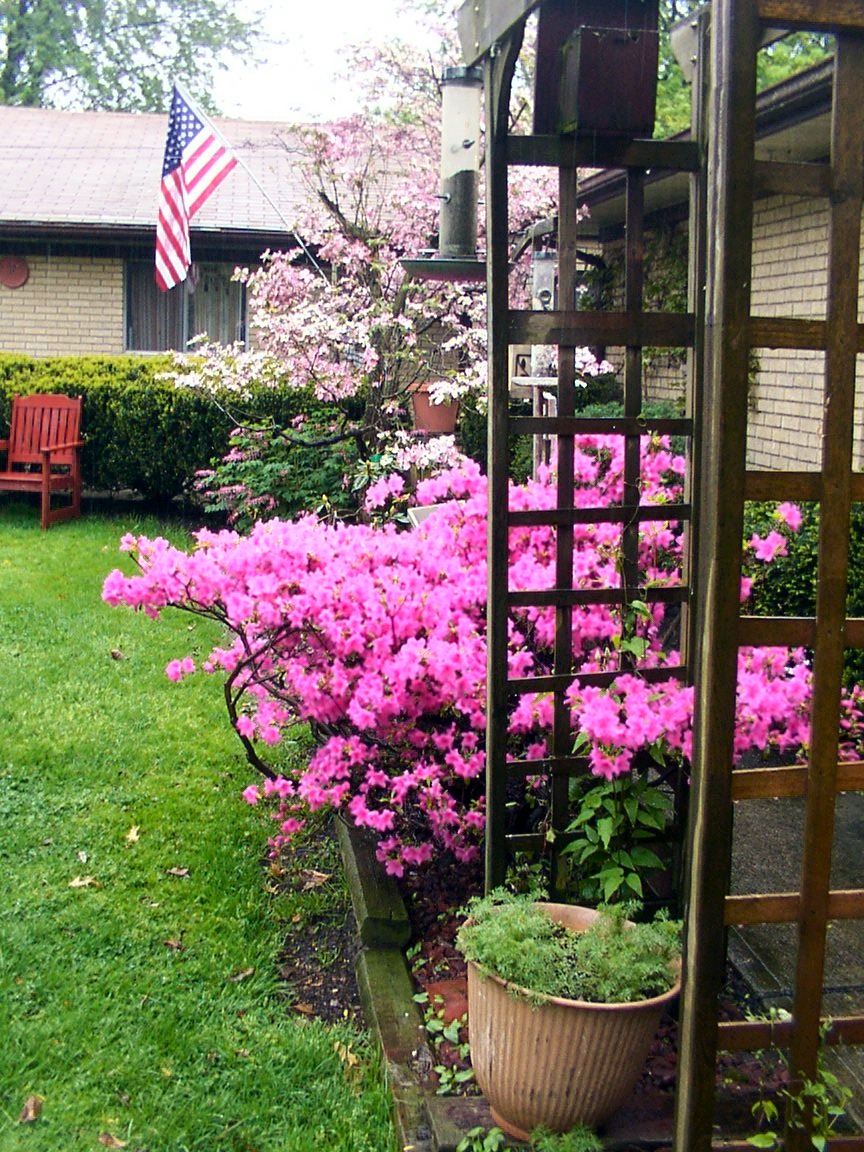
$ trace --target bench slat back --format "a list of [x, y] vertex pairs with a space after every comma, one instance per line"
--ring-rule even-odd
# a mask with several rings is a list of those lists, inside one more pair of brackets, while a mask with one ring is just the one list
[[[81, 398], [62, 395], [45, 394], [14, 398], [10, 425], [8, 466], [11, 471], [13, 464], [42, 463], [41, 449], [57, 444], [77, 442], [80, 437], [81, 409]], [[73, 449], [56, 453], [52, 458], [52, 464], [74, 464], [76, 457]]]

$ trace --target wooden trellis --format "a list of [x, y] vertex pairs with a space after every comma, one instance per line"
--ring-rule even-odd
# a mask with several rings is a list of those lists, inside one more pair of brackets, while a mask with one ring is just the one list
[[[864, 919], [864, 891], [830, 891], [830, 868], [836, 794], [843, 790], [864, 791], [864, 764], [839, 763], [838, 721], [844, 648], [864, 646], [864, 621], [845, 618], [851, 504], [864, 500], [864, 477], [852, 467], [856, 356], [864, 352], [858, 288], [864, 165], [864, 5], [861, 0], [714, 0], [709, 51], [700, 55], [693, 139], [673, 142], [566, 135], [509, 135], [510, 87], [527, 17], [544, 0], [467, 0], [459, 15], [466, 62], [483, 61], [485, 71], [490, 378], [489, 635], [487, 826], [487, 885], [503, 880], [508, 852], [541, 846], [537, 833], [508, 837], [505, 817], [508, 781], [544, 771], [552, 778], [550, 820], [557, 848], [566, 842], [568, 779], [586, 768], [572, 753], [574, 735], [564, 694], [575, 676], [570, 623], [576, 605], [671, 597], [686, 607], [682, 664], [675, 674], [695, 682], [696, 700], [687, 868], [685, 983], [682, 1001], [675, 1141], [676, 1152], [709, 1152], [713, 1139], [716, 1058], [719, 1050], [787, 1047], [794, 1076], [814, 1079], [820, 1050], [827, 930], [832, 919]], [[764, 30], [775, 27], [829, 31], [837, 38], [830, 158], [822, 164], [755, 161], [756, 56]], [[756, 191], [824, 198], [829, 207], [827, 306], [824, 319], [753, 316], [750, 304], [753, 210]], [[733, 739], [738, 655], [741, 646], [811, 647], [814, 678], [810, 759], [803, 767], [734, 769]], [[812, 349], [824, 354], [825, 377], [821, 470], [754, 473], [746, 467], [750, 356], [758, 348]], [[746, 500], [817, 501], [821, 511], [817, 607], [813, 619], [742, 617], [739, 597], [743, 514]], [[512, 310], [508, 300], [507, 174], [513, 165], [547, 165], [559, 170], [559, 308], [554, 313]], [[638, 502], [639, 437], [649, 429], [690, 437], [691, 479], [687, 502], [663, 510], [664, 517], [689, 524], [687, 583], [681, 590], [640, 589], [634, 549], [638, 525], [654, 513]], [[580, 165], [626, 172], [626, 298], [621, 312], [575, 311], [576, 174]], [[718, 1023], [718, 997], [726, 974], [726, 944], [729, 925], [788, 923], [797, 931], [797, 964], [791, 1019], [781, 1023]], [[644, 174], [646, 169], [691, 172], [690, 304], [685, 316], [645, 312], [642, 299]], [[735, 801], [792, 795], [804, 799], [803, 864], [796, 890], [729, 895]], [[625, 438], [625, 502], [616, 510], [573, 507], [573, 437], [581, 432], [611, 432]], [[573, 349], [586, 343], [626, 348], [623, 417], [610, 422], [580, 420], [574, 406]], [[558, 459], [558, 501], [552, 511], [513, 512], [508, 508], [508, 438], [513, 432], [555, 437]], [[641, 364], [644, 347], [685, 346], [691, 350], [688, 408], [682, 421], [642, 421]], [[509, 405], [509, 347], [513, 345], [558, 345], [558, 410], [555, 416], [513, 417]], [[612, 520], [623, 526], [620, 585], [589, 592], [572, 586], [573, 525]], [[513, 611], [531, 604], [556, 611], [555, 665], [547, 675], [513, 680], [507, 670], [508, 627]], [[511, 529], [529, 523], [556, 528], [556, 587], [542, 592], [513, 592], [508, 582], [508, 540]], [[550, 692], [554, 700], [554, 728], [548, 760], [508, 762], [508, 718], [515, 699], [532, 692]], [[864, 1044], [864, 1015], [833, 1020], [827, 1043]], [[788, 1127], [783, 1145], [792, 1152], [811, 1147], [809, 1131]], [[864, 1137], [842, 1137], [830, 1145], [864, 1150]], [[701, 18], [704, 45], [709, 20]]]
[[[864, 162], [864, 7], [861, 3], [778, 0], [715, 0], [712, 13], [708, 175], [708, 249], [705, 360], [699, 506], [700, 539], [693, 618], [696, 703], [685, 988], [682, 1008], [676, 1148], [693, 1152], [711, 1148], [716, 1050], [788, 1047], [792, 1074], [812, 1080], [817, 1076], [828, 925], [833, 919], [864, 918], [864, 891], [830, 891], [830, 875], [837, 791], [864, 789], [864, 764], [839, 764], [838, 727], [844, 648], [864, 645], [864, 621], [845, 619], [851, 503], [864, 499], [864, 477], [852, 469], [856, 356], [864, 347], [858, 287]], [[763, 32], [770, 27], [827, 31], [837, 35], [830, 154], [823, 164], [794, 164], [755, 160], [756, 55]], [[814, 651], [810, 759], [804, 767], [733, 770], [733, 735], [738, 652], [743, 645], [807, 646]], [[824, 319], [752, 316], [750, 295], [754, 198], [757, 190], [828, 201], [828, 289]], [[825, 354], [821, 470], [758, 472], [746, 468], [749, 360], [752, 350], [762, 348], [813, 349]], [[742, 617], [738, 591], [743, 511], [746, 500], [818, 501], [820, 520], [816, 613], [812, 619]], [[725, 975], [725, 937], [728, 925], [787, 923], [797, 930], [797, 958], [791, 1019], [783, 1023], [717, 1023], [717, 997]], [[729, 895], [734, 800], [804, 796], [803, 860], [797, 891]], [[827, 1042], [864, 1043], [864, 1016], [833, 1020]], [[791, 1152], [812, 1147], [809, 1131], [788, 1128], [783, 1146]], [[830, 1141], [848, 1148], [864, 1148], [861, 1136]]]
[[[573, 755], [575, 736], [565, 695], [579, 671], [573, 662], [572, 621], [575, 607], [602, 604], [623, 608], [632, 600], [681, 606], [682, 614], [691, 596], [690, 586], [646, 587], [641, 584], [637, 553], [640, 526], [654, 519], [687, 524], [692, 514], [689, 500], [672, 506], [640, 502], [641, 438], [656, 432], [692, 439], [693, 417], [647, 419], [643, 414], [643, 349], [669, 347], [693, 349], [693, 364], [699, 363], [697, 313], [662, 313], [643, 310], [644, 186], [647, 169], [691, 172], [697, 184], [701, 169], [699, 144], [694, 141], [654, 141], [621, 134], [513, 135], [508, 133], [511, 79], [522, 41], [524, 20], [509, 21], [497, 6], [472, 4], [463, 9], [463, 45], [472, 44], [471, 59], [486, 58], [487, 215], [490, 339], [489, 678], [487, 744], [487, 884], [492, 888], [503, 881], [508, 858], [521, 850], [550, 852], [554, 885], [558, 853], [570, 840], [565, 830], [572, 816], [568, 800], [568, 780], [586, 773], [587, 759]], [[509, 307], [508, 220], [508, 170], [519, 165], [553, 167], [559, 174], [558, 255], [558, 308], [550, 311], [513, 310]], [[586, 167], [624, 170], [626, 177], [625, 297], [620, 312], [577, 310], [578, 169]], [[624, 500], [616, 507], [574, 507], [574, 437], [583, 433], [621, 436], [624, 444]], [[557, 458], [557, 503], [552, 510], [511, 511], [508, 507], [509, 438], [515, 434], [554, 438]], [[577, 415], [574, 349], [598, 345], [624, 348], [623, 415], [614, 419], [588, 419]], [[512, 345], [555, 345], [558, 352], [557, 412], [553, 415], [516, 416], [510, 412], [509, 350]], [[516, 679], [507, 675], [507, 635], [513, 612], [530, 607], [552, 608], [556, 614], [554, 664], [545, 674]], [[551, 525], [555, 532], [555, 587], [541, 590], [512, 590], [507, 576], [510, 529], [535, 525]], [[620, 526], [619, 585], [601, 589], [575, 586], [573, 574], [574, 525], [608, 523]], [[550, 693], [555, 705], [549, 756], [542, 761], [508, 760], [508, 720], [514, 701], [526, 693]], [[505, 825], [508, 782], [541, 773], [552, 780], [544, 830], [509, 833]], [[675, 668], [644, 670], [646, 679], [690, 678], [684, 658]], [[581, 685], [609, 685], [620, 671], [580, 674]], [[677, 777], [670, 782], [677, 796], [685, 794]], [[691, 246], [697, 257], [703, 250], [699, 238]], [[694, 217], [694, 236], [701, 231]]]

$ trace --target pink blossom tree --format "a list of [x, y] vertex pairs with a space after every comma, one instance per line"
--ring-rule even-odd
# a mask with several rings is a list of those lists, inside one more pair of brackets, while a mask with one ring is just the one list
[[[248, 287], [250, 346], [199, 345], [194, 356], [180, 355], [175, 372], [177, 382], [238, 403], [255, 384], [311, 392], [317, 400], [333, 405], [334, 425], [327, 434], [356, 439], [362, 458], [376, 455], [385, 445], [380, 434], [411, 425], [406, 416], [413, 387], [430, 383], [432, 400], [484, 405], [486, 392], [485, 285], [410, 279], [400, 261], [435, 247], [438, 234], [441, 76], [444, 67], [459, 62], [454, 20], [437, 19], [423, 3], [414, 5], [434, 29], [439, 48], [427, 54], [406, 43], [356, 50], [351, 61], [352, 72], [363, 79], [363, 103], [356, 115], [334, 123], [296, 127], [282, 137], [305, 187], [304, 204], [290, 223], [301, 242], [283, 251], [265, 252], [262, 267], [237, 272]], [[528, 227], [555, 214], [557, 192], [546, 173], [528, 169], [517, 173], [511, 195], [511, 231], [514, 244]], [[524, 299], [530, 270], [530, 245], [514, 274], [514, 293]], [[524, 118], [525, 99], [515, 97], [514, 121]], [[596, 360], [585, 352], [585, 374], [597, 372]]]

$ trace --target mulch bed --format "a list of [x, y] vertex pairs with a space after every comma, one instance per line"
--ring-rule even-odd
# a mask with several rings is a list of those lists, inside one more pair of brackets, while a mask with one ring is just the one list
[[[446, 1023], [463, 1016], [467, 1009], [466, 965], [454, 942], [462, 917], [457, 913], [472, 895], [482, 892], [482, 865], [466, 866], [444, 857], [403, 880], [401, 889], [411, 924], [413, 945], [409, 961], [418, 994], [425, 992]], [[290, 932], [284, 941], [279, 975], [285, 983], [289, 1010], [328, 1021], [363, 1019], [354, 966], [359, 944], [348, 897], [344, 906]], [[786, 1071], [778, 1053], [733, 1053], [721, 1055], [717, 1070], [717, 1124], [722, 1135], [731, 1138], [752, 1134], [756, 1127], [751, 1110], [760, 1097], [774, 1097], [786, 1081]], [[626, 1144], [627, 1132], [644, 1134], [651, 1148], [664, 1148], [663, 1135], [670, 1130], [674, 1101], [677, 1055], [677, 1021], [667, 1016], [656, 1039], [638, 1087], [614, 1127], [620, 1127]], [[742, 1019], [753, 1001], [750, 989], [732, 968], [720, 1006], [721, 1018]], [[437, 1034], [430, 1037], [434, 1065], [457, 1072], [469, 1066], [460, 1047], [467, 1039], [467, 1027], [461, 1024], [458, 1045]], [[471, 1080], [460, 1088], [467, 1095], [478, 1091]]]
[[[460, 1017], [467, 1009], [466, 964], [454, 944], [462, 917], [455, 913], [470, 897], [483, 891], [482, 867], [468, 868], [443, 857], [417, 875], [405, 879], [402, 886], [416, 947], [410, 963], [417, 988], [436, 1002], [446, 1021]], [[787, 1080], [786, 1068], [778, 1053], [721, 1053], [717, 1067], [716, 1119], [721, 1133], [729, 1139], [752, 1134], [756, 1129], [751, 1107], [761, 1098], [774, 1098]], [[623, 1113], [612, 1126], [624, 1137], [627, 1132], [644, 1133], [655, 1148], [659, 1143], [649, 1135], [669, 1129], [674, 1108], [677, 1056], [677, 1020], [667, 1015], [656, 1038], [641, 1079]], [[730, 966], [726, 987], [719, 1005], [720, 1019], [743, 1019], [749, 1011], [758, 1011], [750, 988]], [[442, 1038], [435, 1038], [435, 1060], [439, 1066], [460, 1069], [467, 1066], [458, 1046]], [[467, 1027], [460, 1028], [460, 1041], [467, 1040]], [[470, 1082], [464, 1091], [478, 1091]]]

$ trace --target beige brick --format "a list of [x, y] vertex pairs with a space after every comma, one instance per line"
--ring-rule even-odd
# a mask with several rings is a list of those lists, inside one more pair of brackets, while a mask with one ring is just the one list
[[66, 354], [109, 354], [122, 352], [124, 336], [123, 291], [123, 261], [118, 259], [95, 259], [91, 261], [74, 258], [33, 256], [29, 258], [30, 274], [27, 284], [16, 290], [0, 289], [0, 350], [39, 356]]

